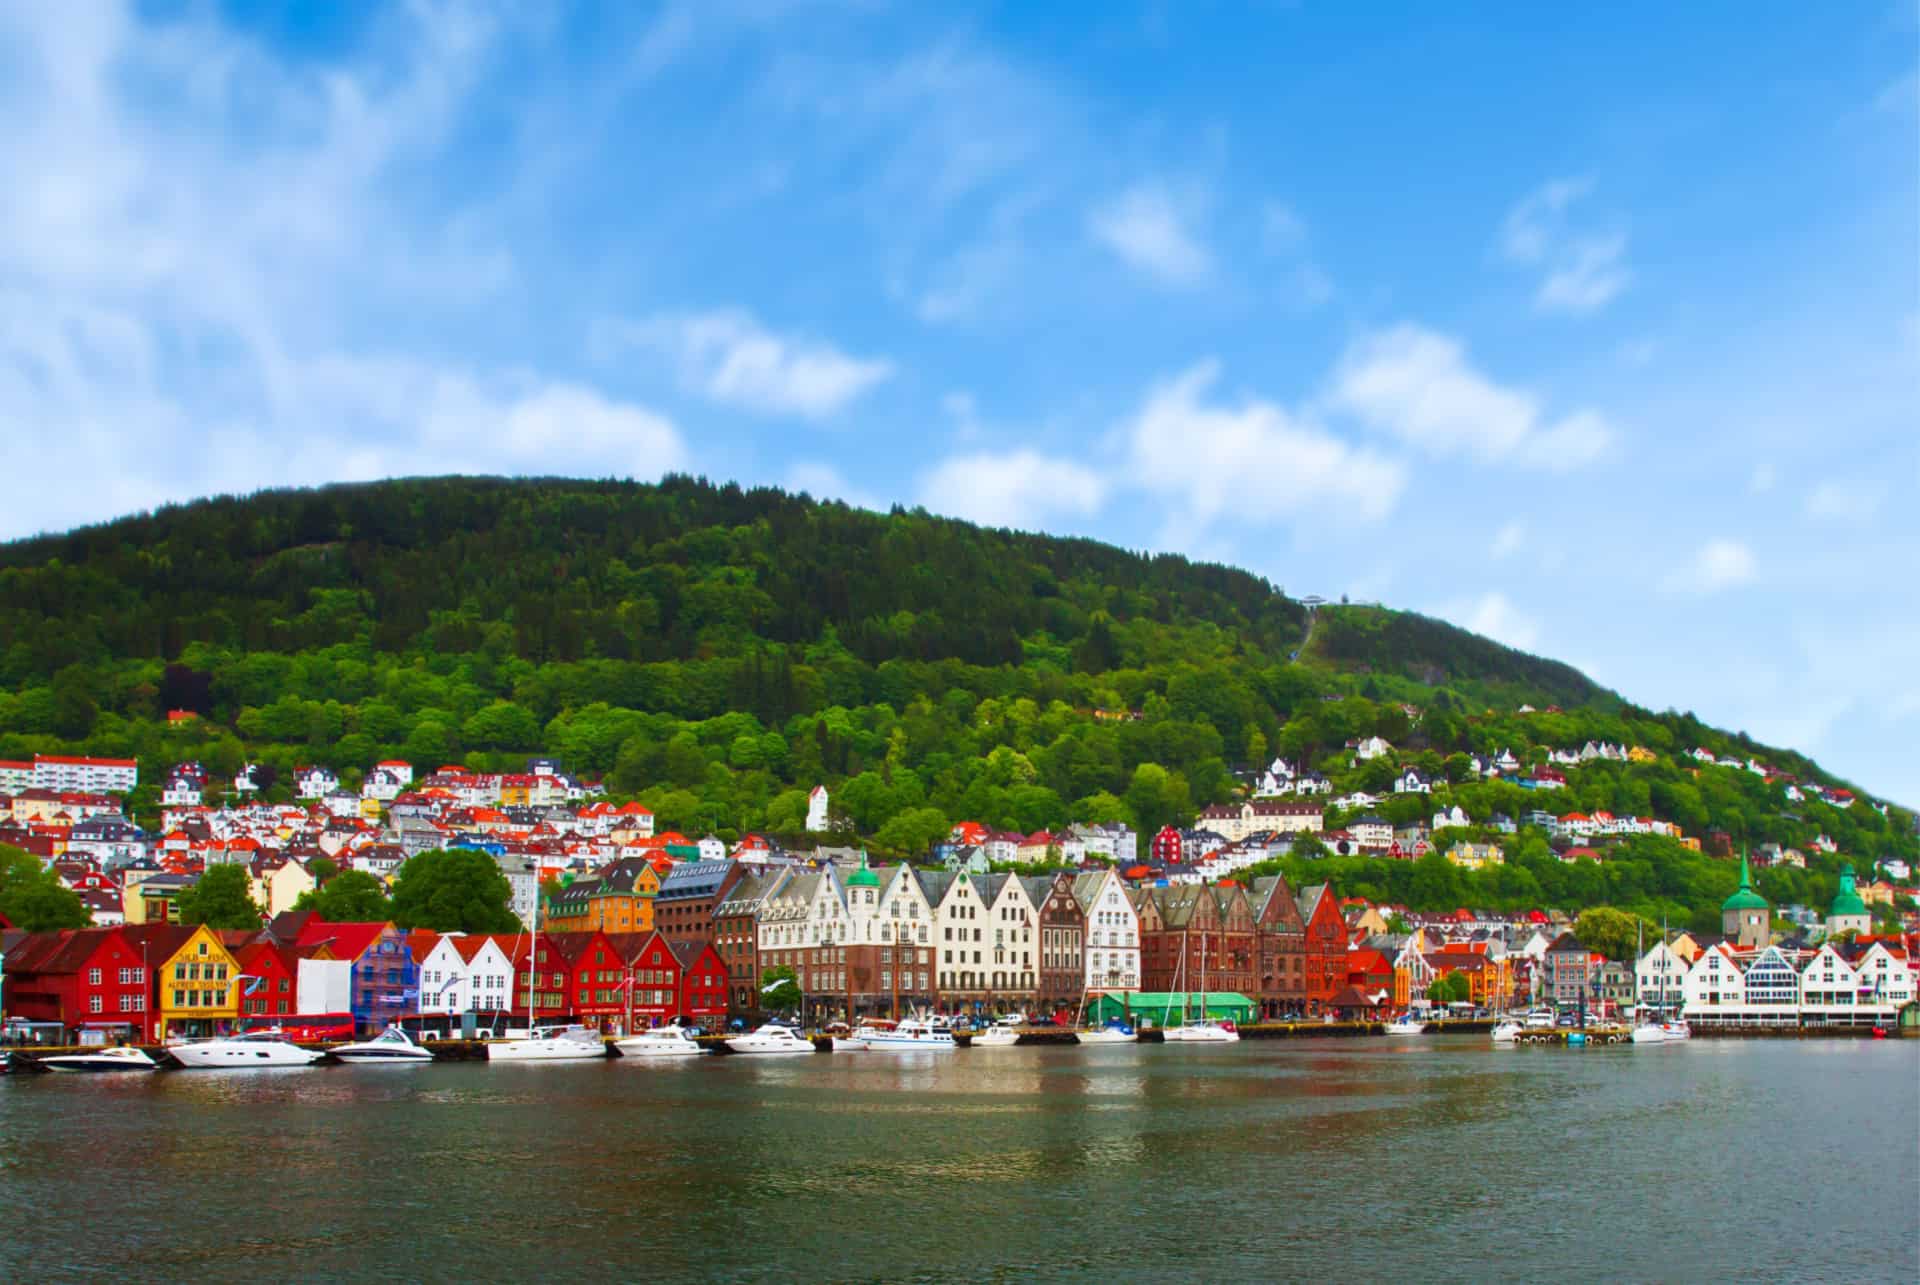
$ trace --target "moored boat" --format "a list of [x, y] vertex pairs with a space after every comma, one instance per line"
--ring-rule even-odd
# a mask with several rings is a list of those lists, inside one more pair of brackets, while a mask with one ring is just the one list
[[572, 1025], [563, 1027], [536, 1028], [527, 1036], [489, 1042], [486, 1046], [488, 1061], [549, 1061], [605, 1059], [608, 1055], [606, 1044], [598, 1034], [583, 1026]]
[[1427, 1023], [1410, 1012], [1402, 1014], [1386, 1024], [1385, 1033], [1390, 1036], [1411, 1036], [1424, 1034], [1427, 1030]]
[[725, 1040], [726, 1047], [734, 1053], [772, 1055], [811, 1053], [816, 1051], [812, 1043], [796, 1034], [791, 1028], [775, 1023], [768, 1023], [747, 1034]]
[[1491, 1030], [1491, 1040], [1496, 1043], [1516, 1043], [1519, 1035], [1525, 1028], [1520, 1021], [1510, 1019], [1497, 1023]]
[[190, 1069], [264, 1069], [309, 1066], [327, 1056], [323, 1051], [305, 1049], [283, 1038], [279, 1031], [269, 1029], [175, 1045], [168, 1048], [168, 1054], [183, 1067]]
[[1084, 1045], [1105, 1045], [1137, 1042], [1138, 1035], [1133, 1027], [1117, 1020], [1099, 1028], [1081, 1029], [1076, 1032], [1077, 1041]]
[[971, 1047], [1007, 1047], [1017, 1044], [1020, 1032], [1019, 1026], [1009, 1019], [1004, 1019], [972, 1034], [970, 1041]]
[[1632, 1043], [1638, 1045], [1677, 1043], [1690, 1039], [1690, 1029], [1683, 1020], [1674, 1020], [1643, 1023], [1633, 1028], [1630, 1038]]
[[705, 1054], [706, 1050], [683, 1028], [676, 1023], [652, 1029], [615, 1041], [614, 1045], [620, 1056], [644, 1059], [693, 1056]]
[[957, 1047], [950, 1029], [944, 1022], [928, 1018], [910, 1017], [893, 1024], [889, 1028], [876, 1025], [868, 1029], [864, 1037], [868, 1050], [879, 1051], [910, 1049], [952, 1049]]
[[1222, 1043], [1239, 1042], [1240, 1036], [1232, 1022], [1207, 1019], [1167, 1028], [1163, 1031], [1163, 1041], [1169, 1043]]
[[50, 1071], [70, 1072], [150, 1071], [159, 1069], [160, 1064], [142, 1049], [131, 1046], [92, 1049], [81, 1053], [58, 1055], [40, 1059], [38, 1065]]
[[391, 1025], [373, 1040], [337, 1046], [331, 1050], [332, 1056], [345, 1063], [375, 1065], [421, 1065], [430, 1063], [434, 1060], [432, 1052], [417, 1043], [401, 1028]]

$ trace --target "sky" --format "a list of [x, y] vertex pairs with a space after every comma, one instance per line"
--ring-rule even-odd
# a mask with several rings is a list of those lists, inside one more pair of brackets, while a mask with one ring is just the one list
[[1288, 590], [1420, 610], [1575, 666], [1626, 696], [1802, 750], [1873, 793], [1920, 804], [1920, 79], [1920, 12], [1905, 2], [1543, 5], [730, 3], [70, 4], [0, 4], [0, 435], [10, 468], [0, 539], [104, 520], [166, 502], [269, 486], [453, 472], [635, 477], [685, 472], [1229, 562]]

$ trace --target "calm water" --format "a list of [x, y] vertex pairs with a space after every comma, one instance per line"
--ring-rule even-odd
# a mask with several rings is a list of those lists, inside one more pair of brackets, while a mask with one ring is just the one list
[[1355, 1280], [1786, 1278], [1913, 1281], [1920, 1276], [1920, 1043], [1697, 1042], [1672, 1049], [1498, 1050], [1476, 1037], [1417, 1039], [696, 1059], [675, 1065], [612, 1063], [12, 1077], [0, 1081], [0, 1260], [11, 1279], [355, 1277], [397, 1279], [571, 1277], [763, 1280], [1283, 1279], [1337, 1274]]

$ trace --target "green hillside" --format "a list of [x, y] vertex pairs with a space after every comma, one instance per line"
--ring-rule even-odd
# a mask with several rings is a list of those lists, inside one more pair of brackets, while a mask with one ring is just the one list
[[[1141, 556], [1095, 542], [989, 530], [911, 510], [878, 514], [772, 491], [674, 477], [656, 486], [608, 481], [464, 479], [410, 480], [215, 499], [0, 547], [0, 757], [78, 750], [139, 756], [150, 783], [170, 761], [196, 757], [223, 775], [250, 758], [283, 768], [314, 760], [337, 767], [349, 783], [383, 756], [501, 768], [542, 752], [648, 801], [668, 827], [796, 829], [808, 787], [826, 780], [851, 825], [909, 852], [962, 817], [1028, 831], [1073, 820], [1124, 818], [1146, 831], [1237, 793], [1235, 772], [1280, 753], [1331, 772], [1342, 789], [1405, 761], [1457, 778], [1454, 755], [1510, 747], [1520, 754], [1595, 739], [1647, 747], [1657, 762], [1582, 769], [1559, 805], [1665, 815], [1696, 835], [1718, 826], [1737, 844], [1805, 845], [1825, 832], [1858, 861], [1915, 849], [1905, 813], [1782, 804], [1779, 789], [1730, 768], [1697, 773], [1684, 755], [1695, 746], [1755, 757], [1812, 782], [1829, 780], [1805, 759], [1702, 726], [1689, 715], [1640, 710], [1570, 669], [1416, 615], [1369, 607], [1306, 607], [1257, 576], [1174, 556]], [[1392, 762], [1355, 769], [1344, 746], [1376, 733], [1397, 747]], [[1456, 783], [1486, 793], [1482, 812], [1537, 803], [1505, 783]], [[169, 726], [167, 710], [192, 710], [199, 719]]]

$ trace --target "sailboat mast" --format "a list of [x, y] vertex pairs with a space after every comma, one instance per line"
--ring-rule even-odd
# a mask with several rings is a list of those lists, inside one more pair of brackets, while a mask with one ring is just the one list
[[529, 1017], [528, 1036], [532, 1037], [536, 1023], [537, 954], [540, 907], [542, 898], [539, 883], [538, 867], [536, 863], [535, 877], [536, 881], [536, 892], [530, 946], [528, 979], [529, 983], [529, 1000], [528, 1007]]

